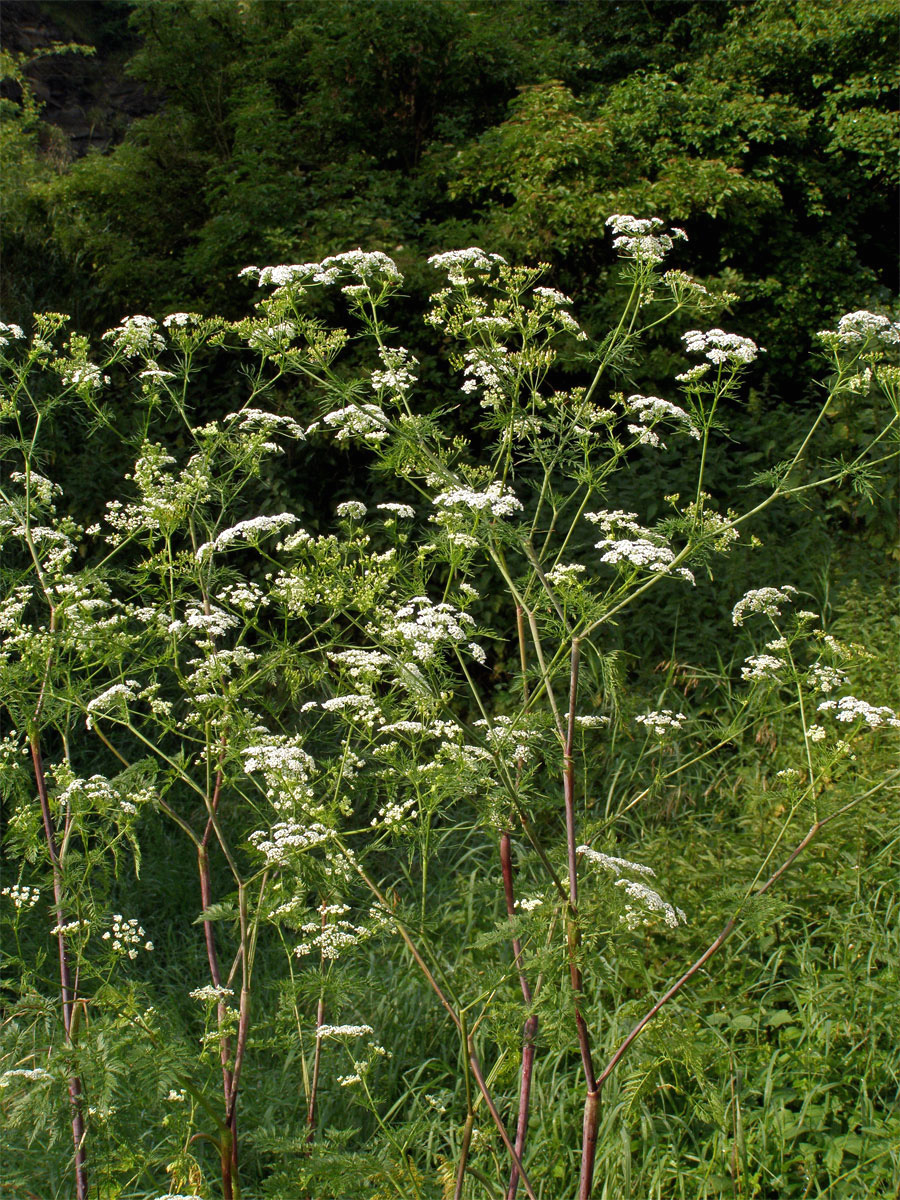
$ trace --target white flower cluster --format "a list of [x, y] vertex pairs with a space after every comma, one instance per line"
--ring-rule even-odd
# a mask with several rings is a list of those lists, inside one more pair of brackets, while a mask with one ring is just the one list
[[[301, 932], [307, 935], [308, 940], [296, 946], [294, 952], [298, 958], [318, 950], [324, 959], [332, 961], [336, 960], [344, 949], [357, 945], [371, 936], [372, 931], [364, 926], [358, 926], [339, 917], [328, 922], [309, 922], [301, 925]], [[344, 906], [329, 906], [332, 911], [337, 907], [343, 912], [348, 910]], [[350, 1036], [361, 1036], [354, 1034]]]
[[260, 830], [250, 834], [249, 842], [264, 856], [270, 865], [285, 866], [293, 858], [329, 840], [334, 832], [318, 822], [305, 825], [295, 821], [278, 822], [270, 833]]
[[222, 985], [204, 985], [193, 990], [188, 993], [189, 997], [193, 999], [205, 1002], [217, 1002], [233, 996], [233, 989]]
[[[605, 537], [595, 545], [597, 549], [604, 550], [601, 561], [613, 565], [625, 563], [657, 573], [668, 571], [676, 555], [663, 543], [659, 535], [641, 526], [637, 520], [637, 514], [620, 510], [602, 510], [583, 514], [586, 521], [599, 526]], [[694, 583], [693, 573], [686, 568], [676, 568], [673, 573]], [[636, 536], [624, 538], [611, 535], [624, 533]]]
[[[148, 381], [148, 383], [160, 383], [176, 377], [173, 372], [162, 369], [154, 364], [139, 373], [139, 378]], [[107, 377], [106, 382], [109, 382]]]
[[336, 1077], [340, 1087], [348, 1087], [361, 1083], [371, 1070], [378, 1058], [391, 1058], [391, 1054], [383, 1047], [372, 1041], [368, 1041], [367, 1046], [369, 1053], [366, 1059], [358, 1060], [352, 1059], [353, 1073]]
[[6, 533], [10, 536], [24, 539], [29, 537], [37, 552], [43, 566], [48, 573], [55, 573], [63, 570], [74, 556], [76, 551], [75, 544], [67, 534], [50, 526], [32, 525], [28, 530], [24, 524], [16, 524], [0, 520], [0, 529], [6, 528]]
[[404, 719], [381, 725], [380, 732], [384, 734], [393, 734], [414, 735], [429, 733], [428, 727], [420, 721]]
[[[118, 500], [108, 501], [106, 508], [106, 518], [110, 525], [121, 534], [135, 533], [148, 528], [173, 530], [184, 518], [191, 504], [208, 500], [212, 486], [211, 467], [206, 455], [199, 453], [192, 456], [178, 475], [167, 469], [175, 464], [175, 460], [161, 444], [148, 442], [144, 444], [131, 476], [137, 485], [140, 500], [124, 504]], [[114, 545], [120, 539], [108, 534], [107, 541]]]
[[633, 533], [641, 537], [652, 537], [652, 532], [639, 525], [636, 513], [619, 510], [601, 510], [597, 512], [584, 512], [584, 519], [591, 523], [599, 526], [602, 533], [608, 537], [613, 531]]
[[432, 503], [438, 508], [464, 508], [478, 512], [487, 510], [494, 516], [507, 517], [522, 509], [522, 504], [511, 490], [505, 488], [498, 480], [482, 491], [478, 491], [470, 488], [457, 488], [437, 495]]
[[217, 637], [223, 636], [230, 630], [240, 625], [240, 619], [213, 604], [208, 605], [208, 611], [198, 603], [186, 606], [184, 621], [174, 620], [169, 623], [168, 632], [177, 633], [185, 629], [191, 630], [206, 643]]
[[227, 546], [239, 541], [245, 541], [252, 545], [256, 544], [261, 538], [271, 533], [283, 530], [297, 524], [300, 519], [293, 514], [285, 512], [270, 516], [259, 516], [242, 521], [220, 532], [212, 541], [204, 543], [197, 550], [196, 557], [199, 562]]
[[[356, 249], [325, 258], [321, 263], [287, 264], [263, 267], [249, 266], [239, 271], [239, 278], [257, 276], [258, 286], [274, 286], [280, 289], [291, 285], [316, 284], [330, 285], [336, 283], [342, 276], [349, 275], [365, 284], [374, 283], [402, 283], [403, 278], [393, 260], [384, 253], [377, 251], [367, 252]], [[300, 296], [304, 293], [301, 285], [297, 290]]]
[[10, 480], [21, 485], [31, 492], [33, 499], [45, 505], [51, 505], [54, 497], [62, 495], [62, 488], [56, 483], [48, 479], [33, 469], [26, 472], [12, 471], [9, 475]]
[[176, 312], [168, 314], [163, 320], [161, 324], [167, 329], [172, 327], [185, 328], [193, 324], [199, 324], [202, 319], [197, 313]]
[[291, 350], [291, 344], [298, 334], [298, 328], [293, 322], [283, 321], [257, 325], [248, 336], [248, 344], [251, 348], [266, 351], [285, 352]]
[[372, 827], [382, 826], [396, 830], [417, 818], [418, 813], [415, 807], [416, 799], [412, 796], [402, 801], [397, 799], [379, 807], [378, 814], [369, 822]]
[[686, 296], [690, 296], [696, 300], [710, 295], [709, 290], [690, 275], [680, 270], [667, 270], [662, 277], [663, 282], [669, 286], [674, 294], [679, 299]]
[[635, 722], [641, 724], [658, 737], [664, 737], [667, 733], [677, 731], [687, 719], [685, 714], [666, 709], [635, 716]]
[[329, 284], [335, 282], [339, 275], [339, 271], [332, 269], [328, 270], [318, 263], [306, 263], [302, 264], [283, 264], [264, 267], [247, 266], [238, 273], [238, 278], [257, 277], [258, 286], [273, 286], [281, 288], [297, 282]]
[[857, 347], [876, 340], [886, 344], [895, 345], [900, 343], [900, 321], [891, 321], [888, 317], [865, 310], [860, 310], [843, 315], [840, 319], [836, 331], [825, 330], [818, 333], [819, 338], [844, 347]]
[[495, 264], [506, 265], [506, 261], [501, 255], [487, 253], [476, 247], [440, 253], [432, 256], [427, 261], [430, 266], [446, 272], [450, 284], [454, 286], [466, 286], [474, 281], [469, 272], [489, 272]]
[[[668, 926], [674, 928], [687, 919], [684, 911], [663, 900], [659, 893], [645, 883], [623, 877], [623, 871], [651, 877], [656, 874], [650, 867], [594, 850], [586, 844], [577, 847], [577, 852], [589, 862], [616, 876], [614, 886], [624, 888], [626, 892], [640, 906], [626, 905], [622, 919], [629, 929], [635, 929], [641, 924], [650, 925], [652, 913], [660, 913]], [[655, 716], [665, 714], [649, 714]]]
[[390, 642], [398, 643], [410, 652], [416, 660], [423, 663], [431, 661], [441, 645], [466, 642], [475, 623], [474, 619], [448, 602], [434, 603], [426, 596], [417, 596], [401, 607], [385, 621], [382, 631], [384, 637]]
[[479, 720], [474, 723], [476, 728], [486, 729], [485, 737], [492, 754], [512, 766], [519, 762], [524, 762], [530, 757], [528, 739], [533, 736], [533, 731], [522, 725], [517, 725], [512, 717], [500, 714], [494, 717], [492, 726], [485, 720]]
[[557, 587], [569, 588], [576, 586], [580, 581], [579, 577], [587, 570], [583, 564], [569, 563], [559, 563], [546, 573], [547, 581]]
[[[686, 349], [690, 352], [704, 355], [709, 364], [738, 366], [748, 364], [755, 360], [760, 351], [751, 339], [715, 328], [709, 331], [691, 330], [682, 335]], [[680, 380], [690, 382], [693, 378], [700, 378], [701, 367], [675, 377]]]
[[235, 427], [238, 431], [246, 433], [261, 433], [267, 436], [280, 432], [302, 441], [305, 437], [305, 429], [291, 417], [253, 408], [246, 408], [226, 415], [224, 419], [226, 423], [236, 422]]
[[747, 657], [741, 671], [742, 678], [746, 681], [778, 680], [780, 671], [786, 665], [782, 659], [774, 655], [762, 654]]
[[733, 609], [732, 617], [734, 626], [741, 626], [748, 615], [762, 613], [771, 617], [781, 616], [781, 605], [793, 603], [793, 598], [799, 591], [791, 585], [784, 585], [780, 588], [770, 587], [749, 590], [737, 603]]
[[94, 390], [110, 382], [110, 377], [103, 375], [99, 367], [94, 364], [86, 362], [75, 362], [64, 365], [61, 370], [61, 379], [66, 385], [82, 389]]
[[383, 283], [399, 284], [403, 282], [403, 277], [393, 260], [381, 251], [364, 251], [356, 249], [325, 258], [320, 266], [326, 271], [337, 268], [342, 274], [348, 274], [358, 279], [364, 284]]
[[415, 510], [412, 506], [405, 504], [390, 502], [386, 502], [377, 504], [378, 510], [385, 511], [392, 515], [384, 520], [399, 519], [413, 519], [415, 516]]
[[0, 321], [0, 347], [7, 346], [11, 340], [22, 340], [25, 336], [23, 329], [18, 324], [8, 324]]
[[153, 943], [147, 940], [144, 929], [135, 918], [126, 920], [121, 914], [114, 914], [110, 930], [106, 930], [102, 935], [102, 940], [111, 941], [113, 951], [127, 954], [129, 959], [137, 959], [138, 951], [141, 947], [148, 952], [153, 950]]
[[269, 601], [259, 586], [249, 580], [241, 580], [240, 582], [224, 585], [219, 589], [218, 598], [235, 608], [246, 613], [268, 605]]
[[90, 928], [90, 921], [86, 918], [77, 918], [67, 922], [55, 925], [51, 930], [51, 935], [60, 935], [64, 937], [81, 932]]
[[395, 348], [381, 347], [379, 354], [385, 369], [381, 371], [373, 371], [371, 377], [371, 386], [376, 391], [386, 390], [397, 393], [403, 394], [410, 390], [417, 378], [413, 371], [419, 362], [407, 349], [400, 347]]
[[596, 714], [589, 714], [587, 715], [575, 715], [575, 722], [576, 726], [585, 729], [597, 728], [605, 726], [611, 722], [608, 716]]
[[165, 341], [158, 332], [158, 323], [152, 318], [140, 315], [124, 318], [120, 325], [103, 333], [103, 339], [111, 342], [114, 348], [122, 352], [125, 357], [150, 357], [165, 348]]
[[[555, 289], [547, 287], [533, 287], [532, 292], [534, 310], [551, 321], [557, 328], [573, 335], [580, 341], [586, 341], [588, 336], [575, 319], [566, 309], [574, 302], [563, 293]], [[486, 319], [483, 318], [475, 324], [480, 324]]]
[[845, 686], [849, 681], [847, 676], [839, 669], [827, 664], [816, 662], [808, 670], [808, 681], [813, 688], [826, 694]]
[[533, 295], [537, 297], [543, 302], [548, 303], [555, 307], [569, 306], [573, 303], [572, 299], [556, 289], [538, 286], [533, 288]]
[[638, 864], [622, 858], [608, 855], [593, 849], [585, 844], [577, 847], [577, 853], [581, 854], [586, 860], [617, 876], [621, 875], [623, 870], [651, 877], [655, 876], [654, 870], [646, 865]]
[[[204, 657], [189, 660], [192, 671], [185, 679], [185, 683], [192, 693], [195, 704], [201, 705], [214, 702], [220, 699], [229, 680], [256, 661], [258, 656], [244, 645], [232, 649], [222, 648], [213, 650], [214, 642], [197, 640], [198, 648], [207, 652]], [[171, 716], [171, 705], [154, 696], [144, 694], [155, 715]], [[201, 724], [207, 719], [200, 717]]]
[[350, 1037], [355, 1038], [374, 1034], [373, 1027], [365, 1024], [357, 1025], [335, 1025], [323, 1024], [317, 1027], [316, 1034], [317, 1038], [322, 1039], [336, 1037]]
[[380, 710], [372, 696], [366, 693], [349, 693], [343, 695], [335, 696], [321, 702], [321, 708], [327, 712], [340, 712], [349, 711], [351, 716], [361, 721], [364, 725], [371, 727], [380, 715]]
[[263, 775], [267, 789], [267, 796], [278, 811], [289, 811], [297, 802], [309, 802], [315, 797], [310, 781], [315, 769], [314, 759], [300, 746], [298, 737], [282, 734], [272, 734], [260, 729], [258, 740], [241, 751], [245, 771], [249, 774], [258, 772]]
[[121, 683], [115, 684], [88, 702], [86, 724], [88, 729], [93, 729], [93, 715], [127, 708], [128, 703], [136, 699], [140, 691], [141, 685], [135, 680], [127, 680]]
[[626, 402], [626, 407], [636, 414], [639, 425], [643, 427], [643, 431], [629, 425], [629, 432], [641, 433], [641, 441], [650, 440], [645, 436], [651, 432], [650, 427], [663, 420], [675, 421], [694, 439], [700, 439], [700, 432], [693, 419], [684, 409], [664, 399], [654, 396], [630, 395]]
[[51, 587], [57, 611], [58, 625], [63, 625], [69, 637], [83, 645], [95, 645], [108, 636], [110, 632], [124, 624], [126, 617], [117, 602], [110, 599], [108, 589], [104, 585], [85, 577], [68, 576], [56, 580]]
[[727, 552], [734, 543], [740, 540], [741, 532], [733, 525], [738, 514], [730, 508], [725, 516], [711, 507], [711, 498], [707, 492], [701, 492], [698, 498], [685, 505], [684, 516], [692, 521], [698, 531], [711, 540], [712, 546], [719, 552]]
[[60, 792], [57, 797], [57, 803], [65, 809], [72, 805], [77, 804], [94, 812], [101, 812], [117, 807], [127, 814], [132, 815], [138, 811], [135, 801], [146, 802], [152, 798], [152, 792], [148, 789], [130, 794], [131, 798], [123, 797], [107, 778], [98, 773], [88, 778], [72, 778]]
[[884, 725], [895, 728], [900, 728], [900, 718], [887, 706], [875, 706], [849, 695], [838, 699], [826, 699], [818, 705], [818, 712], [831, 712], [837, 722], [850, 723], [860, 720], [870, 728], [877, 728]]
[[625, 909], [624, 920], [629, 928], [634, 929], [640, 924], [650, 924], [646, 914], [660, 913], [668, 927], [673, 928], [687, 921], [685, 912], [664, 900], [654, 889], [638, 881], [622, 878], [615, 881], [614, 886], [623, 887], [628, 895], [640, 905], [639, 910], [629, 905]]
[[660, 232], [665, 224], [659, 217], [640, 218], [627, 214], [612, 214], [605, 222], [614, 235], [613, 245], [623, 257], [630, 258], [640, 263], [651, 265], [661, 262], [671, 250], [675, 239], [687, 240], [687, 234], [681, 228], [672, 228], [668, 234]]
[[513, 323], [507, 318], [502, 316], [482, 314], [473, 317], [472, 322], [475, 327], [482, 331], [487, 331], [496, 335], [501, 335], [511, 332], [514, 328]]
[[387, 420], [378, 406], [373, 404], [358, 404], [343, 407], [325, 414], [322, 419], [325, 424], [336, 431], [336, 440], [343, 443], [353, 437], [358, 437], [366, 443], [376, 443], [385, 439], [388, 435]]
[[472, 349], [464, 353], [464, 380], [461, 389], [464, 394], [472, 394], [481, 389], [485, 392], [481, 405], [487, 408], [496, 406], [502, 398], [504, 379], [511, 375], [511, 368], [506, 360], [508, 349], [503, 346], [493, 346], [488, 348]]
[[0, 1088], [7, 1088], [14, 1081], [19, 1079], [30, 1082], [40, 1082], [52, 1080], [51, 1074], [43, 1068], [15, 1068], [3, 1072], [0, 1076]]
[[26, 885], [11, 885], [0, 889], [0, 895], [8, 896], [12, 901], [16, 909], [31, 909], [40, 899], [40, 889]]
[[346, 519], [360, 520], [367, 514], [367, 507], [363, 502], [354, 500], [340, 503], [336, 509], [338, 517]]
[[[595, 544], [597, 549], [605, 550], [601, 557], [601, 562], [613, 565], [624, 563], [656, 573], [668, 573], [675, 558], [674, 551], [646, 538], [636, 539], [605, 539]], [[694, 584], [694, 574], [688, 568], [678, 567], [672, 572]]]
[[329, 659], [346, 670], [352, 679], [359, 680], [373, 680], [379, 678], [385, 669], [392, 661], [390, 655], [380, 651], [352, 648], [345, 651], [328, 653]]

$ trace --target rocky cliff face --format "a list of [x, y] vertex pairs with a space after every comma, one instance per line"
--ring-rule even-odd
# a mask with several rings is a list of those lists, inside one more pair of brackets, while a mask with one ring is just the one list
[[[68, 0], [64, 3], [43, 3], [38, 0], [4, 0], [0, 6], [0, 39], [5, 50], [27, 57], [43, 53], [55, 43], [74, 43], [95, 48], [92, 55], [75, 52], [36, 58], [25, 72], [42, 107], [42, 118], [63, 133], [48, 140], [55, 152], [72, 161], [93, 149], [103, 152], [121, 140], [130, 122], [160, 109], [163, 98], [149, 94], [140, 82], [125, 75], [125, 65], [139, 43], [126, 22], [133, 5], [115, 0]], [[10, 84], [6, 93], [15, 100], [18, 88]]]

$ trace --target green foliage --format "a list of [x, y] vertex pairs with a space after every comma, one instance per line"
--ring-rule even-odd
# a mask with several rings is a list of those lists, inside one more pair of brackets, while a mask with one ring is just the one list
[[748, 326], [769, 349], [779, 384], [795, 369], [808, 349], [796, 330], [812, 330], [833, 317], [833, 308], [878, 291], [884, 263], [892, 258], [892, 239], [879, 244], [877, 231], [891, 228], [889, 196], [896, 181], [900, 126], [893, 102], [897, 85], [893, 6], [886, 0], [861, 0], [847, 5], [778, 3], [733, 6], [721, 32], [707, 36], [692, 55], [665, 68], [643, 63], [624, 78], [576, 91], [559, 81], [534, 86], [512, 103], [508, 119], [441, 164], [450, 193], [476, 206], [480, 240], [514, 253], [538, 254], [557, 263], [564, 282], [580, 291], [607, 277], [601, 223], [610, 212], [652, 212], [685, 225], [702, 246], [696, 267], [740, 295]]

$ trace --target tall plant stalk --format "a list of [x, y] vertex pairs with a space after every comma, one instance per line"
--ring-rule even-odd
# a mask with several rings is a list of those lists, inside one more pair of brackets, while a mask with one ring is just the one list
[[[30, 737], [30, 747], [35, 783], [39, 799], [45, 842], [52, 872], [60, 985], [60, 999], [64, 1035], [67, 1045], [74, 1049], [75, 1015], [78, 1002], [77, 986], [73, 980], [65, 937], [66, 916], [64, 898], [63, 869], [48, 796], [39, 738], [36, 730]], [[75, 1200], [88, 1200], [88, 1179], [86, 1159], [86, 1133], [83, 1109], [83, 1086], [78, 1072], [70, 1071], [68, 1078], [68, 1092], [74, 1154]]]

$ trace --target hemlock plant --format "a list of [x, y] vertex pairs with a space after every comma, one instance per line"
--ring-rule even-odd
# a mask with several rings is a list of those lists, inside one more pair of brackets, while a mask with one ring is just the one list
[[[857, 745], [900, 722], [891, 710], [847, 694], [861, 649], [835, 639], [791, 583], [764, 580], [734, 605], [733, 624], [760, 630], [759, 652], [746, 657], [718, 729], [691, 715], [689, 700], [672, 691], [667, 706], [636, 713], [623, 690], [610, 634], [651, 589], [692, 589], [699, 573], [747, 539], [757, 512], [811, 489], [864, 477], [896, 456], [900, 327], [876, 313], [854, 312], [821, 336], [831, 371], [820, 409], [806, 435], [767, 476], [768, 494], [743, 512], [708, 494], [706, 453], [759, 350], [750, 339], [715, 327], [683, 334], [687, 362], [667, 397], [628, 394], [627, 373], [647, 331], [681, 314], [718, 315], [725, 300], [664, 263], [683, 232], [622, 214], [608, 221], [621, 257], [625, 299], [617, 326], [593, 346], [561, 292], [540, 285], [541, 273], [473, 248], [435, 255], [429, 263], [444, 280], [425, 315], [472, 414], [471, 437], [451, 435], [386, 317], [404, 281], [387, 255], [355, 250], [314, 263], [245, 269], [264, 293], [252, 316], [235, 324], [190, 313], [126, 318], [93, 349], [57, 313], [37, 316], [30, 339], [19, 326], [0, 326], [4, 389], [2, 700], [10, 723], [1, 748], [4, 789], [10, 797], [4, 915], [11, 985], [1, 1086], [12, 1126], [43, 1132], [55, 1149], [66, 1131], [75, 1196], [87, 1200], [95, 1178], [145, 1181], [165, 1170], [178, 1193], [237, 1199], [247, 1178], [242, 1128], [271, 1052], [289, 1062], [297, 1099], [269, 1169], [290, 1195], [588, 1197], [597, 1193], [596, 1160], [605, 1085], [640, 1034], [689, 983], [827, 825], [876, 794], [888, 779], [835, 803], [835, 781], [854, 779]], [[654, 785], [598, 803], [606, 756], [628, 738], [657, 783], [726, 750], [776, 712], [796, 722], [802, 755], [778, 775], [778, 831], [726, 904], [719, 936], [705, 941], [628, 832], [627, 817]], [[126, 911], [129, 872], [140, 870], [142, 841], [166, 825], [195, 898], [176, 936], [195, 940], [195, 977], [178, 984], [193, 1037], [176, 1038], [153, 994], [165, 965], [139, 976], [144, 956], [159, 957], [164, 928]], [[384, 1091], [392, 1050], [363, 1003], [373, 956], [392, 956], [457, 1042], [457, 1090], [440, 1092], [424, 1059], [399, 1097]], [[268, 502], [264, 482], [287, 446], [302, 445], [312, 470], [320, 439], [359, 445], [398, 487], [390, 502], [343, 501], [325, 532]], [[86, 529], [67, 510], [42, 440], [49, 426], [76, 414], [131, 441], [134, 465], [100, 521]], [[606, 506], [617, 472], [670, 446], [696, 461], [696, 487], [657, 520]], [[835, 400], [862, 393], [883, 406], [885, 419], [856, 459], [810, 479], [805, 456]], [[451, 955], [467, 906], [434, 908], [434, 889], [475, 853], [495, 920]], [[191, 378], [209, 355], [232, 357], [246, 396], [235, 410], [198, 425], [191, 412]], [[622, 1014], [603, 1015], [613, 972], [651, 947], [667, 957], [671, 986], [648, 989]], [[535, 1096], [550, 1061], [566, 1061], [564, 1112], [581, 1106], [560, 1147]], [[372, 1144], [364, 1153], [319, 1118], [324, 1094], [364, 1109]], [[136, 1118], [116, 1081], [128, 1058], [147, 1147], [127, 1161], [121, 1149]], [[301, 384], [320, 410], [311, 424], [277, 410], [285, 383]], [[563, 389], [556, 366], [561, 349], [583, 354], [585, 383]], [[318, 316], [322, 294], [347, 308], [347, 328], [334, 328]], [[601, 1053], [598, 1023], [627, 1018], [631, 1030]], [[202, 1145], [214, 1148], [220, 1184], [209, 1178]], [[669, 1054], [690, 1056], [689, 1026]]]

